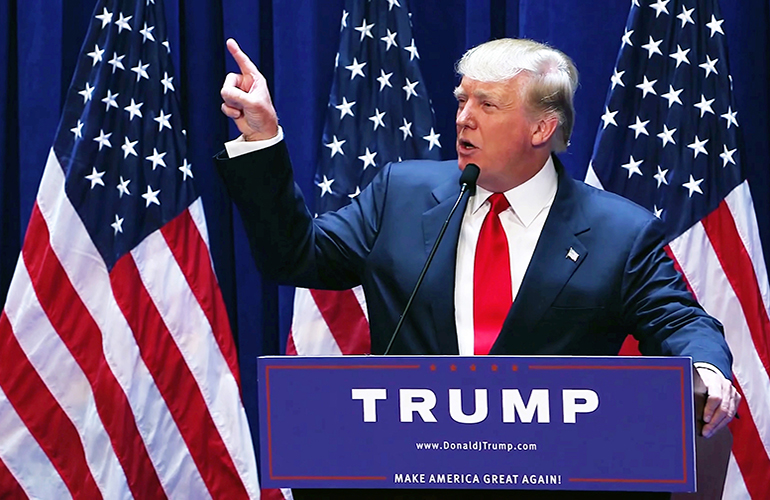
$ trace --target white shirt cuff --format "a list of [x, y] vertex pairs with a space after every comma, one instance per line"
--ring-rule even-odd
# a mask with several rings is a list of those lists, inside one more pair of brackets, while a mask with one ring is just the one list
[[709, 363], [705, 362], [695, 362], [694, 364], [693, 362], [693, 367], [698, 368], [703, 368], [714, 372], [726, 378], [724, 374], [717, 368], [713, 365]]
[[246, 141], [242, 135], [235, 139], [225, 143], [225, 148], [228, 154], [229, 158], [233, 158], [256, 151], [268, 148], [277, 144], [284, 139], [283, 128], [279, 125], [277, 135], [270, 139], [254, 141]]

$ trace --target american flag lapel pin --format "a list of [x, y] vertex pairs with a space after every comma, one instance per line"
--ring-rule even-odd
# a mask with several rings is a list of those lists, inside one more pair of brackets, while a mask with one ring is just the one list
[[571, 246], [568, 251], [566, 257], [573, 261], [573, 262], [577, 262], [579, 255]]

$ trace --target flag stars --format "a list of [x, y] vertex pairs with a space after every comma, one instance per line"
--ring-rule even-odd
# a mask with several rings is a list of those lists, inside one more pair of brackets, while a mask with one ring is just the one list
[[125, 179], [125, 181], [121, 175], [120, 178], [119, 182], [117, 186], [117, 190], [119, 191], [119, 198], [122, 198], [123, 195], [129, 195], [131, 194], [128, 188], [128, 184], [132, 181], [129, 179]]
[[701, 101], [693, 105], [700, 110], [700, 116], [702, 119], [706, 112], [707, 113], [715, 114], [711, 106], [715, 99], [705, 100], [705, 96], [701, 95]]
[[363, 163], [363, 171], [369, 166], [375, 167], [376, 165], [374, 159], [378, 152], [370, 152], [368, 146], [364, 155], [358, 157]]
[[689, 9], [689, 10], [682, 4], [682, 12], [676, 16], [682, 23], [681, 27], [684, 28], [686, 24], [690, 23], [694, 25], [695, 23], [692, 17], [692, 13], [694, 12], [695, 8]]
[[183, 174], [183, 181], [186, 181], [188, 177], [193, 178], [193, 174], [191, 170], [192, 164], [188, 163], [187, 159], [185, 158], [182, 165], [178, 168]]
[[352, 112], [352, 108], [356, 103], [356, 101], [348, 102], [344, 96], [343, 101], [340, 105], [336, 105], [335, 108], [340, 110], [340, 121], [347, 115], [354, 117], [354, 113]]
[[105, 7], [102, 14], [99, 14], [95, 16], [95, 17], [101, 21], [102, 25], [101, 27], [102, 29], [106, 26], [112, 22], [112, 13], [108, 12], [106, 8], [107, 7]]
[[84, 99], [84, 104], [91, 100], [92, 99], [92, 95], [95, 88], [95, 87], [91, 86], [87, 81], [86, 84], [85, 89], [82, 90], [77, 93], [81, 95], [82, 95]]
[[618, 111], [610, 111], [608, 107], [605, 107], [605, 112], [601, 118], [603, 122], [603, 130], [607, 128], [607, 126], [611, 124], [617, 127], [618, 125], [615, 119], [616, 114], [617, 115]]
[[160, 116], [152, 119], [157, 122], [158, 122], [159, 126], [158, 132], [162, 132], [163, 128], [166, 127], [172, 130], [171, 123], [170, 125], [169, 119], [173, 115], [171, 114], [165, 115], [162, 109], [160, 112]]
[[339, 141], [335, 135], [333, 135], [333, 141], [330, 143], [324, 145], [329, 148], [330, 148], [331, 152], [331, 159], [338, 153], [344, 156], [344, 152], [342, 148], [343, 144], [346, 142], [345, 140]]
[[166, 165], [164, 159], [163, 159], [167, 153], [165, 152], [159, 153], [156, 148], [153, 148], [153, 154], [145, 158], [152, 163], [152, 170], [155, 171], [156, 167], [159, 165], [166, 169]]
[[98, 172], [95, 167], [92, 167], [92, 173], [84, 177], [91, 182], [90, 188], [93, 189], [97, 185], [105, 186], [104, 182], [102, 179], [106, 171]]
[[667, 9], [667, 5], [671, 0], [655, 0], [657, 1], [649, 6], [656, 11], [656, 18], [658, 18], [661, 13], [669, 14]]
[[678, 90], [674, 89], [671, 84], [669, 87], [669, 92], [661, 95], [661, 97], [668, 100], [668, 107], [670, 108], [675, 103], [679, 103], [677, 104], [684, 105], [679, 97], [683, 90], [683, 89]]
[[695, 191], [703, 196], [703, 192], [699, 185], [705, 180], [701, 179], [695, 180], [691, 173], [688, 181], [682, 185], [684, 188], [688, 189], [690, 199]]
[[705, 25], [710, 29], [711, 32], [709, 37], [713, 37], [717, 33], [724, 35], [724, 32], [721, 26], [725, 20], [717, 20], [713, 14], [712, 14], [710, 22]]
[[351, 194], [348, 195], [349, 198], [352, 199], [356, 198], [361, 192], [359, 186], [357, 186], [355, 192]]
[[112, 73], [114, 74], [118, 68], [119, 69], [124, 70], [125, 68], [123, 64], [122, 63], [122, 59], [124, 59], [125, 55], [118, 56], [116, 52], [114, 52], [113, 55], [112, 59], [107, 63], [111, 65], [112, 65]]
[[377, 130], [379, 126], [385, 127], [384, 123], [383, 118], [386, 112], [380, 112], [378, 108], [375, 108], [375, 114], [367, 119], [373, 122], [373, 130]]
[[636, 85], [636, 88], [642, 89], [643, 94], [642, 98], [646, 97], [648, 93], [652, 93], [653, 95], [657, 95], [657, 93], [654, 89], [654, 84], [658, 82], [655, 80], [649, 81], [645, 75], [643, 78], [643, 83]]
[[118, 106], [116, 100], [120, 93], [112, 94], [110, 90], [108, 88], [107, 95], [107, 96], [100, 101], [106, 103], [106, 111], [109, 111], [110, 107], [115, 107], [117, 110]]
[[653, 212], [654, 216], [659, 219], [661, 219], [662, 218], [663, 210], [662, 208], [658, 208], [657, 205], [654, 205]]
[[333, 194], [331, 187], [331, 186], [334, 181], [334, 179], [328, 179], [324, 174], [323, 179], [324, 180], [316, 185], [320, 188], [321, 188], [321, 197], [328, 193], [329, 194]]
[[366, 62], [358, 63], [357, 58], [354, 57], [352, 65], [346, 66], [344, 67], [350, 71], [351, 71], [351, 80], [353, 80], [356, 76], [360, 75], [362, 77], [366, 77], [363, 71], [363, 67], [367, 64]]
[[398, 47], [398, 45], [395, 39], [396, 35], [397, 37], [397, 32], [392, 33], [388, 28], [387, 31], [387, 35], [381, 38], [380, 40], [386, 43], [386, 53], [393, 46]]
[[657, 137], [661, 139], [663, 143], [662, 145], [663, 149], [669, 143], [676, 145], [674, 138], [673, 140], [673, 135], [677, 130], [676, 128], [670, 129], [664, 124], [664, 131], [658, 134], [657, 133]]
[[681, 63], [690, 64], [690, 62], [687, 56], [691, 49], [682, 49], [680, 45], [677, 44], [677, 50], [675, 53], [669, 54], [669, 58], [670, 57], [676, 60], [676, 68], [678, 68]]
[[619, 72], [616, 68], [611, 78], [611, 89], [614, 90], [615, 86], [618, 86], [625, 87], [624, 83], [622, 79], [623, 75], [624, 75], [625, 71], [621, 71]]
[[137, 62], [137, 66], [131, 68], [131, 70], [137, 74], [137, 81], [138, 83], [142, 77], [149, 80], [149, 76], [146, 70], [149, 66], [149, 63], [143, 65], [141, 59]]
[[380, 93], [384, 88], [386, 86], [392, 88], [392, 84], [390, 82], [390, 78], [393, 74], [392, 72], [386, 74], [381, 68], [381, 74], [377, 79], [377, 80], [380, 84]]
[[111, 226], [114, 230], [114, 235], [117, 235], [118, 232], [123, 233], [122, 224], [124, 220], [124, 219], [119, 217], [116, 213], [115, 217], [115, 221], [111, 224]]
[[413, 96], [418, 97], [417, 93], [414, 89], [419, 83], [419, 81], [412, 82], [406, 77], [406, 84], [402, 88], [406, 94], [406, 100], [409, 101], [410, 97]]
[[648, 59], [653, 58], [651, 57], [655, 54], [663, 55], [659, 47], [663, 40], [655, 41], [650, 35], [648, 44], [641, 45], [643, 46], [641, 47], [648, 51]]
[[407, 140], [407, 137], [412, 137], [413, 135], [411, 129], [412, 123], [407, 121], [406, 118], [403, 118], [403, 125], [398, 128], [403, 132], [403, 140]]
[[153, 191], [149, 184], [147, 187], [147, 192], [140, 196], [145, 199], [146, 204], [145, 206], [146, 208], [153, 204], [160, 206], [160, 203], [158, 197], [160, 190]]
[[621, 50], [626, 45], [633, 46], [633, 44], [631, 40], [631, 36], [634, 32], [634, 30], [628, 30], [626, 27], [624, 34], [622, 38], [622, 43]]
[[71, 129], [70, 130], [75, 136], [75, 140], [82, 139], [83, 135], [82, 136], [82, 131], [84, 124], [81, 120], [78, 120], [77, 125]]
[[727, 121], [727, 128], [729, 129], [733, 123], [738, 128], [737, 115], [737, 111], [733, 112], [730, 106], [725, 114], [719, 116]]
[[415, 57], [418, 59], [420, 58], [416, 47], [414, 43], [414, 39], [412, 39], [410, 45], [406, 47], [404, 47], [404, 50], [408, 51], [410, 54], [410, 61], [412, 61]]
[[124, 17], [122, 13], [119, 14], [119, 18], [116, 22], [117, 27], [118, 25], [118, 33], [122, 33], [123, 28], [129, 31], [133, 30], [128, 22], [133, 16]]
[[168, 41], [167, 40], [161, 43], [167, 50], [167, 54], [170, 53], [170, 45]]
[[707, 78], [711, 73], [718, 74], [716, 67], [716, 63], [720, 60], [717, 58], [713, 60], [706, 54], [706, 61], [698, 66], [706, 71], [705, 78]]
[[669, 184], [667, 179], [666, 176], [669, 171], [668, 169], [662, 169], [658, 164], [657, 168], [657, 172], [654, 176], [654, 178], [657, 182], [657, 186], [659, 189], [662, 184], [668, 185]]
[[99, 147], [98, 148], [100, 152], [104, 146], [111, 148], [112, 147], [109, 139], [112, 133], [105, 134], [102, 128], [100, 132], [99, 136], [94, 138], [94, 142], [95, 141], [99, 143]]
[[357, 32], [358, 30], [361, 34], [360, 39], [361, 42], [366, 37], [373, 38], [371, 31], [375, 25], [374, 23], [367, 25], [366, 19], [364, 18], [361, 26], [354, 28]]
[[143, 117], [142, 113], [140, 109], [143, 103], [136, 103], [132, 97], [130, 105], [123, 109], [129, 113], [129, 121], [132, 121], [135, 116], [141, 118]]
[[727, 166], [728, 163], [737, 164], [733, 158], [733, 154], [738, 150], [734, 149], [729, 150], [726, 145], [723, 145], [723, 152], [719, 155], [723, 162], [723, 168]]
[[349, 13], [345, 10], [343, 10], [343, 12], [341, 20], [341, 26], [340, 31], [345, 28], [347, 27], [347, 19], [349, 15]]
[[93, 59], [92, 63], [92, 67], [96, 65], [97, 63], [102, 61], [104, 50], [99, 48], [98, 44], [96, 45], [95, 46], [94, 51], [87, 53], [87, 55]]
[[153, 34], [152, 36], [152, 32], [155, 28], [156, 27], [152, 26], [148, 28], [147, 23], [145, 22], [141, 31], [140, 29], [140, 34], [142, 34], [143, 38], [143, 43], [145, 43], [149, 38], [149, 40], [154, 42], [155, 40]]
[[169, 77], [167, 73], [168, 72], [164, 72], [164, 77], [161, 81], [162, 86], [163, 84], [164, 90], [164, 96], [168, 90], [172, 91], [174, 93], [175, 89], [172, 82], [173, 81], [173, 77]]
[[627, 170], [629, 180], [635, 173], [643, 177], [643, 173], [639, 167], [643, 162], [643, 160], [638, 160], [638, 161], [634, 159], [633, 155], [631, 155], [628, 163], [621, 165], [621, 167]]
[[387, 10], [391, 11], [394, 5], [400, 8], [401, 6], [398, 1], [399, 0], [387, 0], [389, 4], [389, 9]]
[[635, 139], [639, 137], [639, 135], [643, 134], [649, 136], [649, 134], [646, 127], [650, 120], [647, 120], [642, 122], [638, 115], [635, 120], [635, 124], [629, 125], [630, 129], [634, 130], [635, 134]]
[[708, 143], [709, 139], [705, 139], [702, 141], [700, 141], [697, 135], [696, 135], [693, 143], [687, 146], [689, 148], [693, 150], [694, 155], [694, 159], [698, 157], [698, 154], [703, 153], [704, 155], [708, 155], [707, 149], [706, 151], [705, 146]]
[[440, 135], [435, 133], [433, 127], [431, 127], [429, 135], [423, 137], [424, 140], [428, 141], [429, 145], [429, 151], [432, 150], [434, 145], [439, 148], [442, 148], [439, 141]]
[[130, 141], [127, 135], [124, 139], [125, 143], [121, 147], [124, 153], [124, 159], [126, 159], [128, 155], [138, 156], [134, 148], [139, 141]]

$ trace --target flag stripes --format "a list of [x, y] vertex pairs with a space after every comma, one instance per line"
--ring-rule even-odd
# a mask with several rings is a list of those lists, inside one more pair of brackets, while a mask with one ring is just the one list
[[[30, 218], [29, 229], [22, 250], [23, 259], [32, 280], [32, 284], [44, 313], [49, 319], [53, 328], [63, 341], [88, 380], [93, 392], [95, 408], [109, 436], [118, 459], [124, 469], [130, 468], [134, 476], [128, 484], [136, 498], [154, 498], [163, 495], [163, 490], [133, 418], [127, 418], [132, 412], [128, 401], [113, 373], [109, 370], [101, 340], [102, 334], [72, 286], [64, 269], [47, 244], [49, 237], [48, 230], [39, 209], [35, 207]], [[59, 286], [51, 287], [44, 284], [49, 280]]]
[[732, 452], [736, 465], [744, 476], [730, 474], [724, 492], [737, 488], [729, 482], [741, 480], [752, 498], [767, 498], [770, 494], [770, 442], [767, 403], [770, 399], [770, 370], [761, 356], [768, 351], [764, 341], [769, 337], [767, 306], [762, 296], [761, 288], [763, 265], [754, 263], [744, 242], [754, 239], [745, 230], [751, 218], [733, 216], [732, 207], [744, 208], [747, 202], [740, 200], [749, 190], [745, 182], [731, 192], [717, 209], [681, 236], [670, 243], [669, 247], [695, 295], [706, 310], [725, 325], [725, 336], [736, 361], [733, 368], [735, 384], [744, 398], [738, 411], [741, 417], [731, 423], [734, 442]]
[[[7, 317], [4, 313], [0, 318], [0, 343], [5, 360], [14, 360], [13, 366], [0, 371], [0, 386], [23, 423], [48, 457], [56, 471], [70, 492], [83, 492], [83, 498], [103, 498], [86, 461], [85, 453], [78, 431], [51, 394], [22, 349], [14, 334]], [[67, 457], [56, 451], [61, 447], [69, 450]], [[15, 455], [16, 449], [8, 450], [10, 456]], [[28, 477], [33, 482], [40, 478]]]
[[311, 290], [310, 292], [326, 324], [341, 352], [347, 355], [355, 355], [370, 354], [371, 345], [367, 318], [353, 290], [338, 291], [318, 290]]
[[728, 465], [724, 490], [722, 495], [724, 499], [737, 500], [750, 500], [751, 496], [747, 489], [740, 471], [734, 456], [731, 453]]
[[[13, 410], [30, 439], [38, 443], [37, 458], [12, 465], [16, 446], [0, 454], [23, 490], [36, 491], [43, 455], [74, 498], [163, 498], [167, 496], [230, 498], [259, 497], [255, 462], [237, 381], [222, 353], [235, 350], [225, 345], [229, 329], [220, 296], [218, 310], [205, 314], [192, 288], [204, 288], [216, 282], [205, 240], [200, 234], [186, 243], [200, 225], [188, 210], [161, 233], [151, 235], [131, 253], [124, 256], [109, 275], [96, 250], [81, 233], [86, 231], [64, 194], [62, 170], [54, 154], [50, 154], [22, 254], [0, 325], [3, 365], [10, 367], [0, 372], [0, 387], [9, 399], [7, 412]], [[210, 325], [204, 338], [184, 339], [182, 334], [212, 323], [218, 325], [219, 341]], [[0, 428], [0, 443], [8, 445], [7, 433], [20, 431], [19, 425]], [[203, 263], [208, 270], [199, 276], [191, 271]], [[177, 340], [167, 330], [166, 323], [177, 329]], [[37, 353], [41, 356], [40, 367], [30, 361]], [[236, 406], [241, 412], [213, 410]], [[90, 411], [99, 417], [83, 423]], [[142, 277], [135, 261], [139, 262], [147, 276]], [[44, 286], [53, 278], [58, 287]], [[189, 360], [179, 351], [186, 346]], [[190, 209], [199, 210], [199, 200]], [[78, 395], [81, 401], [67, 401]], [[86, 390], [73, 391], [79, 385]]]
[[[63, 500], [71, 498], [66, 485], [34, 438], [9, 401], [1, 388], [0, 390], [0, 427], [9, 438], [0, 443], [0, 490], [11, 499], [22, 498], [54, 498]], [[42, 477], [47, 478], [46, 481], [35, 480]], [[3, 316], [0, 323], [8, 320]], [[21, 486], [25, 483], [26, 491]]]
[[231, 333], [226, 308], [221, 295], [211, 296], [204, 292], [218, 286], [207, 244], [201, 236], [201, 233], [190, 212], [194, 210], [200, 211], [199, 218], [204, 219], [200, 203], [196, 203], [162, 228], [161, 232], [186, 280], [188, 285], [207, 320], [212, 327], [217, 346], [238, 386], [240, 389], [240, 379], [237, 355]]
[[[132, 330], [137, 333], [137, 339], [143, 359], [150, 371], [172, 415], [199, 470], [203, 471], [202, 477], [213, 497], [220, 497], [233, 486], [239, 494], [233, 498], [242, 498], [242, 486], [237, 479], [232, 462], [225, 451], [194, 377], [162, 318], [148, 290], [144, 290], [140, 273], [130, 253], [118, 260], [111, 274], [116, 299]], [[224, 455], [224, 461], [208, 463], [207, 447], [215, 456]], [[188, 304], [180, 303], [179, 308], [186, 311]], [[185, 398], [178, 398], [176, 394], [185, 394]]]

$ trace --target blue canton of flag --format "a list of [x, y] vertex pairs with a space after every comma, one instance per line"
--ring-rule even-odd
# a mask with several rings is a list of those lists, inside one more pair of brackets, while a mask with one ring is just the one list
[[738, 409], [739, 418], [730, 423], [733, 441], [722, 498], [770, 498], [770, 413], [766, 402], [770, 400], [770, 288], [750, 190], [741, 161], [739, 123], [733, 96], [724, 26], [716, 0], [633, 0], [586, 179], [588, 183], [620, 194], [651, 210], [665, 225], [667, 250], [702, 307], [724, 325], [725, 338], [733, 354], [733, 383], [743, 397]]
[[724, 197], [744, 179], [738, 151], [738, 122], [732, 95], [723, 25], [715, 2], [635, 0], [632, 6], [612, 80], [593, 154], [592, 166], [605, 189], [620, 193], [652, 211], [666, 223], [667, 236], [670, 241], [715, 209]]
[[433, 127], [433, 112], [418, 64], [419, 54], [412, 36], [411, 22], [407, 8], [397, 0], [347, 0], [341, 22], [340, 46], [335, 63], [335, 73], [323, 135], [321, 158], [315, 181], [319, 187], [315, 207], [318, 213], [337, 209], [349, 203], [387, 162], [418, 158], [439, 159], [441, 145]]
[[67, 99], [54, 149], [66, 173], [66, 190], [109, 268], [124, 254], [191, 204], [196, 197], [191, 166], [186, 157], [186, 141], [177, 97], [162, 8], [154, 8], [154, 0], [148, 0], [146, 6], [141, 2], [102, 2], [102, 12], [96, 16], [103, 29], [92, 29], [84, 44], [85, 60], [78, 65]]
[[[349, 204], [382, 168], [388, 162], [419, 158], [440, 159], [440, 138], [433, 128], [434, 116], [419, 67], [419, 53], [415, 45], [409, 12], [403, 0], [347, 0], [342, 14], [339, 50], [335, 62], [335, 70], [321, 146], [320, 161], [315, 178], [317, 187], [315, 205], [317, 213], [335, 210]], [[292, 330], [286, 347], [289, 354], [312, 355], [362, 354], [370, 352], [369, 328], [362, 288], [340, 292], [296, 289]]]

